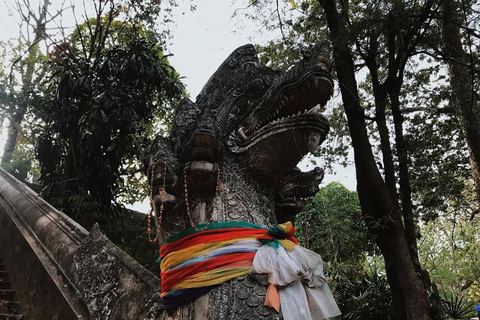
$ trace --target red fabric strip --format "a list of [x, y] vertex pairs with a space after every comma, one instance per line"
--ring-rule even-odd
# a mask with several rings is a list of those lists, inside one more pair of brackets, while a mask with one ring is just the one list
[[220, 229], [203, 231], [198, 233], [193, 234], [181, 239], [171, 243], [164, 244], [160, 249], [160, 257], [162, 258], [171, 252], [181, 250], [197, 244], [215, 242], [229, 240], [236, 238], [238, 238], [257, 235], [262, 236], [267, 234], [267, 230], [262, 229], [250, 228], [229, 228], [225, 229]]
[[242, 261], [245, 262], [242, 266], [251, 264], [255, 255], [255, 251], [251, 253], [237, 253], [224, 255], [212, 258], [195, 264], [182, 267], [165, 272], [161, 272], [161, 291], [166, 292], [179, 283], [199, 273], [204, 273], [216, 269], [226, 269], [225, 267], [231, 268], [240, 266], [235, 264]]

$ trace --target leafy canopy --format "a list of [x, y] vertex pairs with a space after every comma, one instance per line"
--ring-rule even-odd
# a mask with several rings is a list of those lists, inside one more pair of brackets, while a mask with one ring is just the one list
[[86, 199], [99, 205], [97, 209], [105, 214], [113, 212], [115, 197], [123, 188], [125, 170], [131, 170], [130, 175], [141, 171], [141, 161], [153, 137], [153, 120], [156, 116], [171, 113], [173, 104], [183, 91], [183, 87], [176, 72], [169, 64], [154, 34], [135, 24], [125, 24], [109, 17], [98, 20], [92, 19], [78, 27], [71, 37], [71, 41], [59, 46], [51, 64], [51, 81], [47, 84], [38, 114], [45, 121], [45, 127], [36, 145], [36, 153], [41, 165], [43, 182], [45, 187], [44, 196], [64, 207], [67, 212], [82, 211], [76, 206]]

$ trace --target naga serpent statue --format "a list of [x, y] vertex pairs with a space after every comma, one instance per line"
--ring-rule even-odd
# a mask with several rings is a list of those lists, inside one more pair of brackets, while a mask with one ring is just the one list
[[[179, 103], [169, 137], [158, 137], [152, 149], [147, 172], [151, 186], [152, 202], [155, 214], [154, 219], [161, 245], [162, 271], [162, 302], [156, 304], [155, 319], [207, 319], [211, 320], [270, 319], [286, 319], [286, 294], [282, 296], [283, 285], [267, 294], [267, 286], [271, 279], [259, 272], [241, 275], [224, 282], [208, 282], [208, 288], [198, 287], [190, 290], [178, 285], [168, 296], [188, 302], [179, 306], [168, 302], [165, 287], [173, 283], [164, 269], [165, 257], [162, 250], [178, 247], [170, 256], [178, 257], [188, 251], [196, 258], [170, 268], [180, 270], [174, 277], [187, 277], [186, 282], [193, 282], [205, 276], [196, 274], [197, 279], [188, 278], [187, 274], [192, 274], [197, 266], [192, 262], [205, 263], [199, 272], [207, 272], [207, 266], [231, 259], [233, 270], [244, 270], [243, 257], [254, 257], [247, 245], [249, 240], [236, 244], [237, 253], [225, 252], [219, 259], [215, 250], [216, 263], [204, 260], [213, 257], [213, 253], [200, 254], [208, 236], [219, 237], [214, 243], [227, 239], [229, 232], [254, 232], [246, 237], [262, 239], [266, 249], [273, 248], [272, 255], [278, 255], [278, 249], [287, 241], [291, 246], [296, 241], [292, 236], [292, 224], [286, 223], [283, 228], [267, 229], [291, 220], [303, 209], [304, 199], [315, 194], [324, 174], [322, 169], [316, 168], [309, 172], [302, 172], [295, 166], [307, 153], [315, 150], [325, 138], [329, 129], [328, 120], [319, 113], [332, 94], [333, 83], [329, 73], [330, 44], [322, 41], [303, 53], [303, 59], [285, 70], [276, 70], [260, 64], [254, 45], [245, 45], [235, 50], [212, 76], [194, 102], [185, 98]], [[320, 256], [314, 261], [316, 270], [298, 272], [293, 276], [302, 278], [298, 283], [311, 281], [304, 288], [319, 286], [324, 296], [319, 303], [324, 304], [316, 314], [323, 318], [337, 316], [339, 312], [323, 277]], [[282, 312], [264, 304], [266, 299], [279, 290]], [[318, 319], [313, 315], [301, 315], [305, 310], [297, 311], [300, 319]], [[289, 304], [296, 305], [296, 294], [291, 295]], [[171, 238], [180, 239], [179, 232], [183, 232], [182, 239], [171, 245]], [[219, 274], [224, 271], [216, 269], [208, 274]], [[307, 303], [310, 309], [311, 299], [309, 295]], [[205, 238], [194, 237], [208, 233]], [[282, 235], [273, 235], [276, 229]]]

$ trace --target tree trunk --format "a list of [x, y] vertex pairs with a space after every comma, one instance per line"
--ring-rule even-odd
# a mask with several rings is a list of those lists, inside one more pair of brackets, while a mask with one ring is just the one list
[[451, 103], [457, 118], [458, 118], [467, 141], [470, 153], [470, 159], [472, 175], [474, 181], [478, 204], [480, 208], [480, 103], [478, 97], [476, 97], [473, 86], [474, 78], [474, 72], [472, 64], [462, 46], [462, 37], [459, 26], [463, 25], [463, 15], [461, 11], [461, 2], [453, 0], [444, 0], [442, 4], [443, 8], [443, 29], [444, 51], [448, 62], [450, 82], [452, 90]]
[[385, 182], [389, 191], [391, 197], [394, 202], [396, 202], [398, 198], [396, 187], [395, 175], [392, 149], [391, 149], [389, 132], [386, 120], [386, 102], [387, 92], [385, 83], [381, 84], [379, 83], [378, 72], [378, 68], [374, 57], [370, 57], [369, 61], [367, 61], [367, 65], [370, 71], [371, 75], [375, 101], [375, 121], [377, 125], [380, 138], [384, 169]]
[[406, 143], [403, 134], [403, 125], [404, 119], [401, 113], [399, 96], [400, 92], [400, 87], [394, 83], [391, 86], [389, 93], [395, 130], [395, 138], [399, 167], [399, 182], [401, 194], [402, 212], [406, 235], [408, 244], [412, 251], [412, 256], [418, 266], [419, 271], [421, 270], [418, 258], [418, 250], [416, 240], [416, 225], [413, 210], [408, 165], [408, 156]]
[[[26, 70], [24, 70], [24, 74], [22, 80], [22, 90], [21, 95], [28, 95], [33, 86], [33, 80], [35, 69], [34, 50], [38, 43], [44, 39], [45, 39], [45, 25], [47, 20], [48, 5], [51, 3], [47, 0], [44, 0], [43, 5], [40, 9], [39, 15], [32, 18], [37, 22], [33, 30], [35, 35], [33, 41], [27, 51], [27, 56], [24, 60], [26, 64]], [[7, 141], [5, 145], [3, 154], [0, 165], [3, 166], [10, 163], [15, 149], [19, 130], [21, 130], [21, 125], [28, 107], [27, 102], [24, 101], [19, 104], [18, 108], [14, 113], [11, 119], [7, 132]], [[21, 55], [14, 63], [19, 63], [23, 60]], [[27, 8], [30, 16], [32, 14], [32, 8]], [[21, 4], [17, 3], [19, 8], [21, 8]], [[24, 99], [28, 99], [25, 96]]]
[[7, 139], [6, 143], [4, 147], [4, 152], [1, 161], [0, 165], [3, 167], [7, 165], [11, 162], [15, 148], [18, 135], [24, 115], [25, 111], [21, 108], [15, 112], [10, 121], [7, 131]]
[[[388, 93], [394, 122], [395, 142], [397, 152], [399, 168], [399, 180], [403, 220], [405, 228], [406, 239], [408, 244], [412, 251], [412, 256], [415, 262], [418, 267], [418, 271], [421, 271], [420, 264], [418, 260], [418, 251], [416, 241], [416, 225], [414, 217], [408, 166], [408, 153], [406, 144], [403, 133], [403, 128], [404, 118], [400, 109], [401, 104], [400, 99], [401, 88], [403, 80], [403, 70], [402, 61], [407, 61], [404, 57], [405, 53], [405, 44], [401, 45], [397, 45], [398, 39], [402, 35], [397, 36], [394, 26], [388, 34]], [[400, 57], [403, 59], [396, 59]]]
[[353, 58], [346, 40], [348, 38], [345, 30], [346, 22], [342, 21], [334, 0], [318, 0], [324, 10], [333, 45], [333, 55], [353, 145], [357, 178], [357, 188], [363, 214], [369, 229], [376, 237], [376, 242], [380, 248], [384, 257], [387, 268], [387, 277], [391, 286], [394, 306], [396, 313], [396, 319], [421, 320], [430, 320], [429, 303], [425, 287], [423, 283], [421, 273], [416, 270], [414, 258], [411, 253], [400, 215], [400, 210], [397, 203], [391, 199], [390, 193], [375, 163], [371, 145], [368, 138], [364, 116], [364, 111], [361, 106], [355, 78]]

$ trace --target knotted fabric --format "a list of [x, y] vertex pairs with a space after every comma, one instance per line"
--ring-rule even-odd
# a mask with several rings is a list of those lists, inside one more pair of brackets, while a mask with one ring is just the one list
[[324, 278], [322, 261], [319, 255], [298, 245], [298, 241], [293, 236], [296, 228], [289, 222], [269, 229], [254, 224], [243, 222], [215, 222], [208, 225], [201, 224], [174, 235], [160, 248], [161, 274], [161, 301], [163, 309], [167, 309], [191, 302], [217, 285], [246, 274], [253, 273], [269, 275], [269, 286], [265, 303], [278, 311], [280, 306], [285, 320], [307, 319], [322, 319], [340, 314]]

